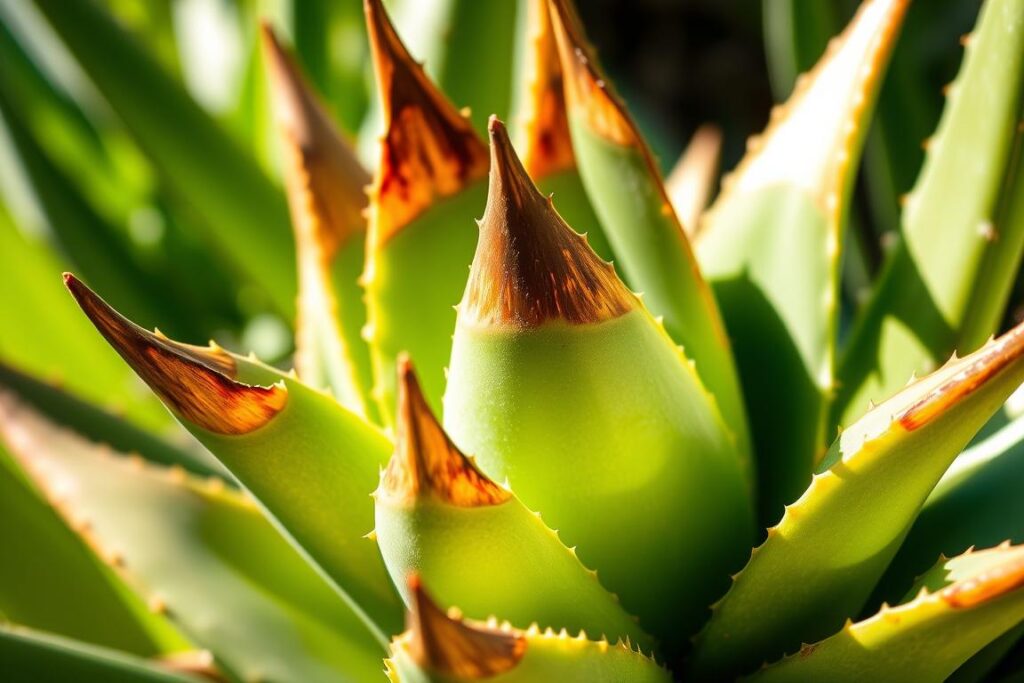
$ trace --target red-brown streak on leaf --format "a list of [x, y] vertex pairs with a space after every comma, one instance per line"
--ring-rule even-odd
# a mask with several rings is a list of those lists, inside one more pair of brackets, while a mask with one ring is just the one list
[[961, 370], [906, 410], [899, 418], [900, 423], [908, 432], [919, 428], [945, 412], [983, 385], [1013, 362], [1019, 359], [1024, 353], [1024, 322], [992, 342], [957, 362], [963, 366]]
[[539, 179], [557, 172], [575, 168], [576, 162], [571, 142], [564, 90], [564, 80], [555, 35], [553, 31], [547, 0], [528, 0], [528, 19], [530, 42], [530, 86], [528, 94], [530, 102], [528, 118], [523, 122], [524, 130], [523, 164], [532, 178]]
[[511, 494], [483, 475], [465, 455], [459, 451], [447, 436], [431, 411], [422, 393], [410, 360], [404, 355], [398, 359], [399, 403], [396, 432], [396, 450], [385, 472], [381, 489], [390, 501], [410, 502], [423, 494], [431, 495], [449, 504], [462, 507], [474, 507], [500, 504], [508, 500]]
[[502, 123], [493, 116], [490, 123], [492, 161], [487, 205], [480, 226], [480, 236], [464, 300], [460, 310], [462, 320], [480, 326], [536, 327], [553, 318], [576, 324], [594, 323], [620, 316], [638, 306], [636, 298], [617, 277], [613, 268], [594, 253], [584, 238], [572, 230], [555, 211], [550, 200], [538, 191], [517, 157]]
[[1024, 586], [1024, 557], [1019, 557], [1013, 561], [986, 571], [975, 577], [951, 585], [940, 592], [940, 597], [953, 608], [971, 608], [995, 599]]
[[434, 673], [465, 679], [481, 679], [497, 675], [515, 668], [526, 652], [527, 640], [521, 632], [499, 630], [479, 625], [471, 625], [442, 611], [427, 594], [418, 576], [411, 575], [408, 582], [413, 598], [411, 610], [408, 616], [409, 641], [408, 645], [411, 656], [420, 666]]
[[264, 425], [283, 408], [287, 400], [287, 389], [278, 385], [267, 387], [248, 385], [235, 380], [236, 367], [233, 359], [221, 350], [181, 344], [145, 330], [122, 316], [70, 273], [64, 275], [66, 285], [82, 309], [100, 332], [145, 382], [182, 418], [214, 433], [236, 435], [248, 433]]
[[426, 76], [421, 66], [412, 59], [390, 21], [380, 0], [363, 0], [385, 124], [385, 133], [381, 141], [380, 163], [371, 193], [370, 253], [381, 247], [395, 234], [438, 199], [455, 194], [487, 173], [488, 155], [486, 146], [473, 129], [471, 124]]

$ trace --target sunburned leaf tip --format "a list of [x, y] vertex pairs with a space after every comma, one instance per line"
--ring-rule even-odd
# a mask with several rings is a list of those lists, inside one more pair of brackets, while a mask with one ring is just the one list
[[482, 326], [501, 326], [536, 327], [548, 320], [557, 319], [576, 324], [594, 323], [620, 316], [636, 307], [636, 299], [618, 278], [612, 267], [597, 256], [582, 237], [566, 224], [554, 209], [550, 199], [541, 194], [527, 174], [515, 152], [502, 122], [493, 116], [489, 125], [491, 144], [491, 170], [487, 205], [480, 226], [480, 235], [465, 296], [460, 310], [463, 321]]
[[426, 592], [418, 575], [413, 574], [407, 581], [413, 602], [408, 617], [407, 647], [411, 656], [421, 667], [438, 674], [466, 679], [479, 679], [491, 677], [513, 669], [525, 654], [528, 642], [522, 633], [511, 630], [507, 631], [469, 623], [440, 609]]
[[404, 354], [398, 361], [399, 402], [396, 431], [396, 450], [386, 470], [382, 481], [381, 492], [390, 499], [408, 501], [425, 494], [430, 495], [452, 505], [470, 507], [500, 504], [510, 498], [510, 493], [483, 475], [465, 455], [459, 451], [447, 436], [431, 411], [421, 390], [411, 362]]
[[133, 369], [161, 398], [165, 403], [184, 419], [214, 433], [227, 434], [245, 434], [263, 426], [283, 408], [287, 400], [287, 391], [283, 386], [277, 385], [267, 387], [248, 385], [235, 380], [236, 366], [231, 356], [217, 348], [206, 348], [173, 342], [160, 334], [150, 333], [122, 316], [70, 273], [64, 273], [64, 283], [97, 329]]
[[299, 249], [307, 253], [313, 245], [324, 260], [329, 260], [350, 237], [361, 232], [366, 227], [362, 214], [366, 201], [365, 187], [370, 183], [370, 177], [328, 116], [292, 58], [278, 40], [271, 26], [265, 22], [261, 27], [261, 42], [269, 79], [270, 93], [275, 117], [284, 148], [286, 185]]
[[369, 240], [372, 247], [379, 247], [438, 199], [452, 195], [486, 174], [488, 161], [487, 148], [473, 129], [471, 124], [426, 76], [421, 66], [414, 61], [401, 41], [380, 0], [365, 0], [364, 7], [386, 131], [381, 140], [379, 168], [371, 191], [372, 203]]
[[941, 590], [939, 595], [947, 604], [954, 608], [973, 608], [1007, 594], [1024, 586], [1024, 555], [1014, 560], [994, 567], [964, 581], [955, 583]]

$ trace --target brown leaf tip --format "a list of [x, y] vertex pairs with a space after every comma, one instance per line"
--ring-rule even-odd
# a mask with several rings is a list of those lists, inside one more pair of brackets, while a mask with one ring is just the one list
[[284, 147], [284, 172], [289, 203], [299, 248], [304, 252], [315, 251], [318, 259], [328, 262], [339, 247], [352, 236], [361, 233], [366, 226], [362, 213], [367, 203], [365, 188], [370, 183], [370, 176], [357, 159], [353, 150], [333, 123], [292, 57], [277, 39], [271, 27], [265, 22], [261, 28], [263, 54], [268, 73], [270, 92], [275, 117]]
[[969, 395], [983, 386], [991, 379], [1024, 354], [1024, 322], [997, 339], [991, 341], [980, 349], [958, 361], [950, 368], [943, 368], [936, 372], [946, 371], [951, 376], [902, 413], [899, 418], [900, 423], [908, 432], [920, 428], [946, 412]]
[[64, 273], [65, 284], [82, 309], [97, 329], [132, 368], [160, 397], [170, 408], [184, 419], [214, 433], [235, 435], [248, 433], [264, 425], [282, 409], [287, 399], [287, 390], [278, 385], [267, 387], [248, 385], [235, 380], [236, 368], [234, 360], [222, 350], [178, 343], [143, 329], [122, 316], [79, 280], [69, 273]]
[[516, 667], [526, 652], [527, 640], [521, 632], [511, 630], [507, 631], [469, 623], [442, 610], [426, 592], [419, 577], [414, 574], [407, 580], [412, 599], [411, 608], [407, 618], [408, 634], [407, 647], [412, 658], [420, 666], [435, 673], [461, 679], [480, 679], [498, 675]]
[[1024, 556], [1019, 556], [1001, 565], [983, 572], [977, 576], [956, 583], [942, 590], [939, 595], [952, 608], [973, 608], [1024, 587]]
[[576, 114], [583, 117], [592, 131], [618, 144], [626, 146], [641, 146], [640, 137], [623, 103], [601, 71], [597, 61], [595, 52], [587, 40], [580, 20], [569, 0], [549, 0], [550, 14], [553, 31], [556, 37], [565, 79], [565, 91], [569, 105]]
[[462, 322], [483, 326], [537, 327], [549, 319], [578, 324], [595, 323], [620, 316], [636, 307], [637, 300], [618, 278], [611, 265], [600, 259], [587, 244], [586, 239], [572, 230], [555, 211], [550, 199], [541, 194], [527, 174], [513, 148], [504, 125], [496, 117], [490, 119], [491, 165], [489, 193], [468, 285], [459, 311]]
[[462, 507], [474, 507], [499, 504], [509, 500], [511, 494], [488, 478], [477, 469], [471, 460], [458, 450], [445, 433], [430, 409], [421, 390], [411, 361], [403, 354], [398, 361], [398, 409], [396, 431], [396, 450], [383, 476], [380, 492], [392, 501], [410, 502], [424, 495], [429, 495], [446, 503]]
[[381, 141], [380, 163], [372, 191], [371, 246], [379, 247], [438, 199], [452, 195], [486, 174], [488, 161], [487, 147], [473, 129], [470, 122], [426, 76], [421, 66], [414, 61], [401, 41], [380, 0], [365, 0], [364, 5], [386, 131]]

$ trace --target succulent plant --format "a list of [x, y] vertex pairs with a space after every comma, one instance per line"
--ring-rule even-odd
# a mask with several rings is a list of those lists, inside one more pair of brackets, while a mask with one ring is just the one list
[[[714, 199], [722, 132], [702, 126], [667, 182], [640, 128], [602, 70], [570, 0], [396, 2], [402, 32], [381, 3], [295, 1], [290, 24], [297, 56], [282, 44], [270, 19], [254, 30], [236, 123], [226, 127], [183, 89], [165, 4], [102, 7], [91, 0], [34, 0], [35, 7], [107, 104], [72, 95], [38, 58], [38, 16], [11, 2], [0, 10], [0, 112], [30, 194], [64, 252], [17, 228], [24, 213], [0, 203], [0, 315], [0, 679], [7, 681], [455, 682], [622, 681], [1010, 681], [1024, 676], [1024, 417], [1016, 392], [1024, 380], [1024, 325], [1011, 325], [1024, 239], [1021, 145], [1024, 80], [1024, 0], [985, 0], [918, 176], [878, 269], [849, 297], [861, 221], [851, 209], [861, 153], [868, 146], [867, 181], [877, 194], [893, 136], [869, 139], [869, 127], [910, 0], [867, 0], [771, 117]], [[833, 28], [817, 0], [768, 0], [765, 25], [782, 75]], [[195, 341], [213, 330], [232, 347], [293, 318], [294, 343], [268, 362]], [[361, 59], [338, 62], [332, 34], [368, 50], [377, 96], [363, 92]], [[66, 258], [83, 276], [64, 274], [68, 298], [56, 279]], [[885, 131], [901, 122], [892, 109], [878, 114]], [[173, 337], [136, 325], [132, 319], [163, 324]], [[156, 229], [158, 249], [138, 246]], [[514, 116], [514, 134], [493, 114]]]

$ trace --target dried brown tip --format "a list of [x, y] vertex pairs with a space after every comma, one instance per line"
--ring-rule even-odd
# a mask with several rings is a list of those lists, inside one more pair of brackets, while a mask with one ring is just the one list
[[529, 86], [527, 94], [527, 113], [523, 122], [523, 164], [531, 177], [539, 179], [556, 172], [574, 168], [576, 163], [571, 141], [564, 89], [564, 82], [556, 38], [553, 31], [547, 0], [529, 0], [527, 21], [531, 50], [527, 53]]
[[380, 163], [371, 193], [370, 246], [378, 248], [438, 199], [452, 195], [486, 174], [488, 161], [486, 146], [473, 129], [471, 124], [426, 76], [421, 66], [412, 59], [395, 30], [380, 0], [365, 0], [364, 5], [386, 132], [381, 140]]
[[284, 407], [288, 392], [281, 386], [264, 387], [247, 385], [235, 380], [236, 366], [232, 357], [218, 349], [181, 344], [145, 330], [122, 316], [70, 273], [64, 273], [65, 284], [91, 322], [122, 357], [171, 409], [185, 420], [211, 432], [222, 434], [246, 434], [265, 424]]
[[365, 188], [370, 182], [370, 175], [359, 163], [352, 149], [334, 125], [293, 59], [278, 41], [271, 27], [265, 23], [261, 26], [262, 48], [267, 71], [274, 114], [284, 149], [286, 187], [299, 249], [308, 252], [312, 251], [317, 259], [329, 262], [339, 247], [352, 236], [361, 233], [366, 225], [362, 214], [367, 202]]
[[977, 576], [954, 584], [942, 590], [939, 595], [947, 604], [954, 608], [972, 608], [1005, 595], [1024, 586], [1024, 556], [1018, 556], [1010, 561], [981, 573]]
[[426, 593], [418, 576], [413, 574], [407, 582], [412, 596], [412, 604], [407, 619], [409, 653], [419, 666], [437, 674], [463, 679], [481, 679], [497, 675], [515, 668], [525, 653], [528, 642], [521, 632], [499, 630], [479, 625], [471, 625], [442, 611]]
[[620, 316], [636, 307], [636, 299], [620, 281], [611, 265], [601, 260], [588, 245], [585, 238], [573, 231], [554, 210], [550, 199], [541, 194], [526, 173], [512, 146], [504, 125], [493, 116], [489, 126], [491, 141], [491, 165], [489, 193], [468, 285], [460, 310], [460, 319], [465, 323], [487, 326], [537, 327], [551, 318], [577, 324], [594, 323]]
[[459, 451], [446, 435], [425, 400], [412, 365], [407, 356], [401, 355], [398, 361], [398, 409], [396, 431], [396, 450], [383, 477], [381, 492], [392, 499], [409, 502], [423, 495], [430, 495], [448, 504], [464, 507], [473, 507], [499, 504], [509, 499], [512, 495], [482, 474], [468, 458]]
[[1024, 355], [1024, 322], [997, 339], [991, 341], [975, 352], [951, 363], [935, 372], [947, 375], [946, 379], [901, 414], [898, 419], [900, 423], [906, 430], [911, 431], [927, 424], [937, 417], [945, 413], [969, 395], [983, 386], [990, 380]]
[[569, 0], [549, 0], [550, 15], [553, 31], [556, 37], [563, 71], [565, 75], [565, 91], [569, 106], [574, 114], [583, 117], [591, 131], [615, 143], [626, 146], [636, 146], [645, 148], [634, 124], [623, 103], [601, 71], [594, 50], [586, 39], [582, 24]]

